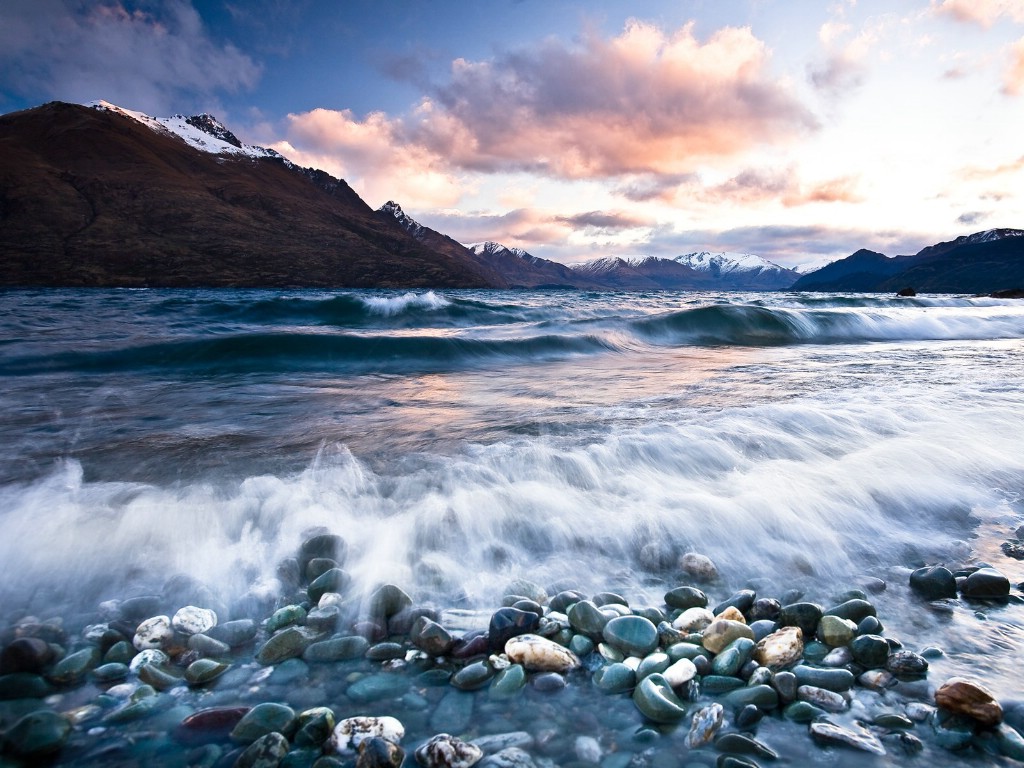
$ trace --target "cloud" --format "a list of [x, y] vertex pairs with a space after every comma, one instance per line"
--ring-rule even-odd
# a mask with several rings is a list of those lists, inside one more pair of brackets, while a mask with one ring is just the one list
[[[691, 172], [702, 163], [732, 157], [760, 145], [792, 141], [817, 127], [813, 116], [769, 70], [770, 51], [747, 28], [723, 28], [703, 42], [694, 37], [692, 23], [670, 34], [646, 23], [630, 22], [620, 36], [605, 39], [590, 33], [575, 47], [553, 39], [485, 61], [454, 60], [447, 82], [433, 88], [407, 115], [391, 116], [375, 113], [359, 119], [345, 110], [328, 119], [322, 110], [289, 116], [287, 139], [293, 153], [335, 157], [333, 167], [370, 175], [371, 170], [388, 175], [389, 167], [379, 163], [407, 154], [416, 158], [415, 166], [436, 173], [498, 173], [519, 171], [565, 179], [608, 178], [640, 173], [679, 175]], [[353, 141], [353, 136], [374, 137], [374, 143]]]
[[1004, 75], [1003, 93], [1007, 95], [1016, 96], [1024, 92], [1024, 36], [1010, 47], [1010, 63]]
[[5, 78], [7, 90], [24, 97], [42, 93], [51, 98], [81, 103], [101, 98], [155, 114], [164, 114], [202, 106], [221, 92], [233, 92], [254, 86], [260, 75], [260, 66], [232, 45], [216, 41], [207, 34], [200, 16], [187, 0], [169, 0], [145, 5], [148, 10], [130, 10], [120, 2], [96, 4], [59, 0], [6, 0], [0, 7], [0, 68], [17, 76]]
[[344, 179], [374, 207], [389, 199], [396, 199], [408, 207], [443, 207], [455, 204], [467, 188], [467, 184], [449, 171], [443, 158], [417, 144], [407, 142], [402, 134], [403, 124], [378, 111], [358, 120], [349, 110], [316, 109], [309, 112], [288, 116], [287, 140], [273, 143], [272, 147], [299, 165], [319, 168]]
[[956, 223], [965, 226], [972, 226], [977, 224], [987, 218], [990, 214], [990, 212], [985, 212], [974, 211], [962, 213], [956, 220]]
[[608, 233], [641, 227], [649, 226], [653, 223], [652, 219], [618, 211], [591, 211], [570, 216], [557, 217], [555, 221], [565, 224], [575, 229], [582, 229], [597, 233]]
[[1017, 23], [1024, 23], [1024, 5], [1018, 0], [943, 0], [939, 2], [932, 0], [931, 7], [932, 11], [938, 15], [947, 16], [959, 22], [970, 23], [975, 23], [985, 27], [990, 27], [1003, 17], [1007, 18]]
[[881, 40], [894, 20], [887, 15], [869, 20], [853, 37], [849, 36], [853, 29], [849, 24], [841, 21], [827, 21], [820, 27], [818, 36], [824, 51], [824, 58], [809, 65], [807, 71], [810, 82], [818, 90], [833, 96], [837, 96], [860, 86], [865, 80], [870, 60], [876, 55]]
[[1017, 174], [1024, 169], [1024, 155], [1018, 158], [994, 167], [980, 167], [970, 166], [960, 169], [958, 176], [963, 179], [971, 181], [978, 180], [985, 180]]

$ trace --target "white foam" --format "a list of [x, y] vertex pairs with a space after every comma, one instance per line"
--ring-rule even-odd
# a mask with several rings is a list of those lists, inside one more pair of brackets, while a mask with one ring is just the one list
[[408, 292], [400, 296], [360, 296], [360, 299], [369, 310], [384, 316], [394, 316], [410, 308], [417, 308], [435, 310], [449, 306], [451, 302], [431, 291], [420, 294]]

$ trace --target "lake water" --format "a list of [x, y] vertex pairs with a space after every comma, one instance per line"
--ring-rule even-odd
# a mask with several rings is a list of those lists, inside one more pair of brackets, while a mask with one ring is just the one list
[[0, 293], [0, 593], [6, 622], [26, 611], [86, 622], [100, 601], [156, 591], [175, 573], [194, 577], [235, 610], [278, 594], [277, 566], [318, 525], [345, 537], [356, 592], [393, 581], [422, 603], [493, 610], [512, 579], [624, 594], [637, 603], [659, 604], [666, 589], [680, 584], [679, 555], [698, 551], [715, 561], [722, 579], [706, 589], [720, 600], [742, 586], [776, 598], [793, 589], [820, 603], [879, 578], [887, 589], [872, 597], [887, 628], [909, 647], [941, 646], [931, 677], [969, 673], [1006, 699], [1021, 699], [1024, 607], [954, 603], [949, 611], [932, 612], [906, 588], [910, 568], [990, 562], [1018, 584], [1024, 569], [998, 549], [1024, 521], [1024, 302], [964, 297], [899, 298], [873, 295], [689, 293], [65, 290]]

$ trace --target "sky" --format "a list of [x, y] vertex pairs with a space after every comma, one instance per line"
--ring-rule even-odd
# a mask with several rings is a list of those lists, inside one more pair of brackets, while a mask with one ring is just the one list
[[466, 243], [493, 240], [569, 264], [604, 256], [672, 256], [702, 250], [754, 253], [785, 266], [826, 262], [865, 247], [891, 255], [913, 253], [936, 242], [995, 227], [1024, 228], [1024, 0], [463, 0], [102, 0], [4, 0], [0, 5], [0, 113], [58, 100], [80, 103], [101, 99], [155, 116], [211, 112], [246, 142], [274, 148], [293, 161], [343, 177], [373, 208], [393, 199], [418, 221]]

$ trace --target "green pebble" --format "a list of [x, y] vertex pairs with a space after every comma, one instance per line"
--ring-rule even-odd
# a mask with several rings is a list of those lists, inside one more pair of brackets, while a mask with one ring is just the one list
[[493, 698], [500, 698], [515, 695], [526, 683], [526, 671], [520, 664], [514, 664], [502, 670], [492, 679], [488, 693]]

